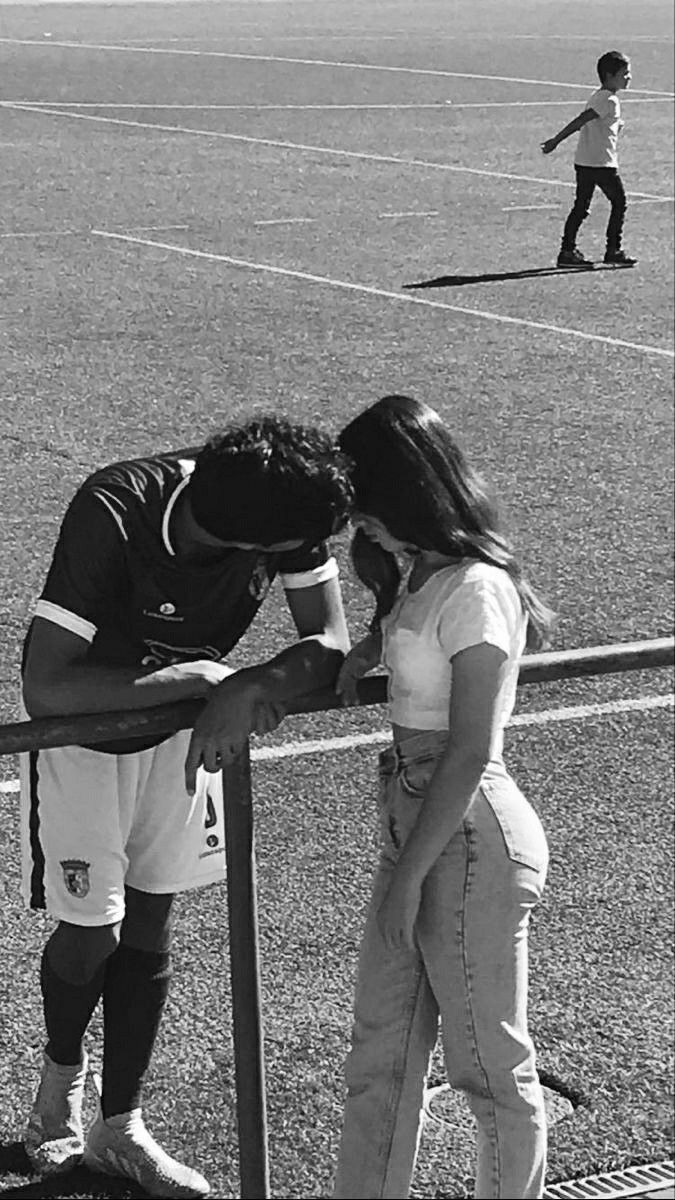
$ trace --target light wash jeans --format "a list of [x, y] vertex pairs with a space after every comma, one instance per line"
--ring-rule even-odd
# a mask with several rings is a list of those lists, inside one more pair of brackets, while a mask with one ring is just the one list
[[380, 809], [383, 843], [360, 953], [351, 1049], [346, 1066], [347, 1095], [334, 1195], [337, 1200], [405, 1199], [409, 1193], [420, 1133], [423, 1090], [440, 1018], [446, 1070], [450, 1085], [464, 1092], [477, 1122], [477, 1163], [475, 1195], [480, 1200], [541, 1198], [546, 1165], [546, 1121], [533, 1044], [527, 1030], [528, 940], [529, 914], [541, 897], [548, 863], [547, 843], [539, 819], [500, 763], [490, 764], [461, 825], [426, 878], [416, 928], [417, 949], [388, 951], [377, 929], [376, 914], [388, 887], [400, 852], [420, 810], [425, 787], [448, 735], [429, 731], [380, 754]]

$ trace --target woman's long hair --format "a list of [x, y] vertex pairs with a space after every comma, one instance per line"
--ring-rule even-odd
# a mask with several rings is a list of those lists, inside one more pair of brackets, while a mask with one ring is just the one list
[[[546, 644], [554, 614], [541, 601], [524, 577], [507, 539], [500, 533], [496, 508], [479, 476], [469, 464], [436, 411], [407, 396], [391, 395], [379, 400], [354, 419], [340, 434], [339, 445], [352, 461], [356, 511], [378, 518], [395, 538], [415, 548], [434, 551], [452, 558], [475, 558], [505, 570], [517, 588], [527, 620], [527, 649], [537, 649]], [[352, 542], [352, 558], [357, 575], [376, 597], [374, 628], [391, 609], [400, 585], [400, 573], [395, 556], [369, 540], [358, 530]]]

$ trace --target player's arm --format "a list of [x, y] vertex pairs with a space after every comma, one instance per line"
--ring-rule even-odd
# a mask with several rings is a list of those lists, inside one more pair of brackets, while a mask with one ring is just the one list
[[204, 697], [228, 669], [208, 660], [177, 664], [157, 669], [147, 669], [131, 667], [109, 667], [87, 661], [89, 640], [47, 619], [36, 617], [33, 622], [23, 675], [23, 699], [28, 714], [33, 718], [71, 714], [138, 709], [179, 700]]
[[599, 114], [593, 108], [586, 108], [553, 137], [541, 143], [541, 147], [544, 154], [550, 154], [563, 141], [580, 130], [591, 121], [599, 118]]
[[332, 684], [335, 680], [345, 655], [349, 649], [349, 638], [338, 578], [335, 576], [313, 586], [286, 590], [286, 598], [300, 640], [284, 650], [267, 663], [251, 668], [264, 694], [274, 702], [285, 702]]
[[214, 689], [204, 710], [196, 723], [186, 761], [186, 786], [190, 792], [194, 791], [197, 768], [202, 765], [209, 771], [215, 771], [239, 753], [251, 732], [267, 732], [282, 719], [289, 701], [330, 685], [334, 682], [350, 644], [337, 574], [312, 586], [286, 588], [286, 597], [300, 640], [267, 661], [241, 670]]

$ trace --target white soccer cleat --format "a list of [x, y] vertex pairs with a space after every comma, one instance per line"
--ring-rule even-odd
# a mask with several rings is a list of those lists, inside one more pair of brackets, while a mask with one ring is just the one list
[[209, 1195], [210, 1189], [208, 1182], [195, 1170], [170, 1157], [155, 1141], [144, 1125], [140, 1108], [105, 1120], [100, 1115], [90, 1130], [87, 1138], [83, 1159], [84, 1165], [94, 1172], [132, 1179], [139, 1183], [149, 1195], [167, 1200], [171, 1198], [201, 1198]]
[[24, 1140], [24, 1147], [33, 1168], [42, 1175], [56, 1174], [68, 1171], [80, 1162], [85, 1148], [82, 1123], [82, 1105], [88, 1065], [86, 1053], [80, 1065], [68, 1066], [54, 1063], [45, 1052], [40, 1083], [29, 1119]]

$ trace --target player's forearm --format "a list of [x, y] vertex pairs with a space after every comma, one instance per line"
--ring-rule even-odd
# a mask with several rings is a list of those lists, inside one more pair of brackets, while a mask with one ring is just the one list
[[317, 635], [305, 638], [284, 650], [269, 661], [241, 671], [241, 684], [250, 683], [262, 699], [282, 704], [311, 692], [332, 686], [335, 682], [345, 655], [342, 643], [326, 635]]
[[180, 674], [180, 668], [169, 666], [153, 671], [134, 668], [76, 664], [60, 672], [56, 671], [39, 676], [29, 674], [24, 678], [23, 689], [24, 702], [29, 715], [35, 718], [70, 714], [140, 709], [184, 699], [203, 698], [210, 689], [210, 683], [195, 674]]

